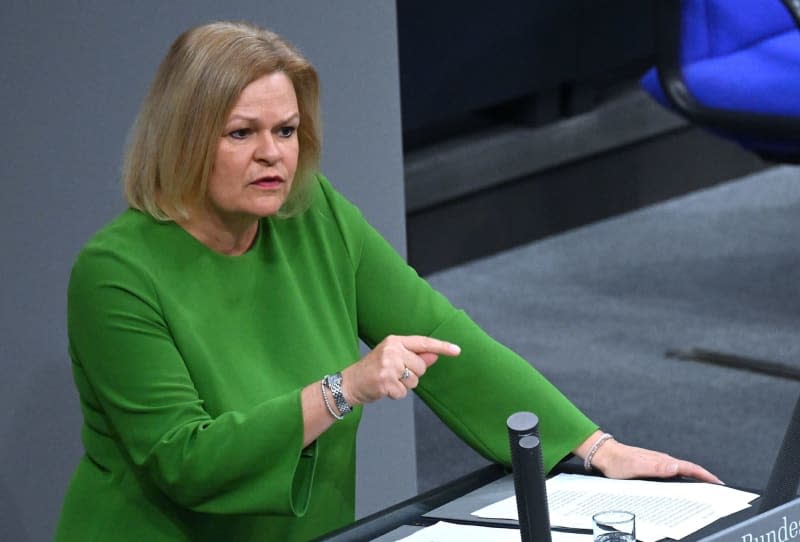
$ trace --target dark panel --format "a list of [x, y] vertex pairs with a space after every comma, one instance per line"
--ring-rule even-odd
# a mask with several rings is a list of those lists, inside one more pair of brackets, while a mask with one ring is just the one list
[[581, 80], [602, 78], [607, 80], [625, 77], [633, 73], [641, 73], [653, 63], [655, 52], [655, 9], [653, 0], [581, 0], [577, 37], [577, 78]]
[[477, 0], [466, 0], [456, 3], [421, 0], [400, 0], [397, 5], [403, 131], [414, 130], [431, 124], [457, 118], [474, 111], [534, 93], [539, 89], [554, 88], [563, 80], [575, 77], [578, 7], [576, 0], [554, 2], [547, 0], [506, 0], [489, 3]]
[[407, 215], [408, 258], [411, 264], [423, 275], [618, 214], [629, 211], [761, 169], [766, 165], [752, 154], [692, 127], [532, 176], [513, 181], [434, 207]]
[[454, 3], [403, 0], [397, 2], [398, 37], [404, 146], [409, 150], [501, 120], [539, 125], [592, 108], [593, 100], [618, 82], [635, 78], [651, 64], [654, 48], [654, 0], [503, 0], [491, 3], [470, 0]]

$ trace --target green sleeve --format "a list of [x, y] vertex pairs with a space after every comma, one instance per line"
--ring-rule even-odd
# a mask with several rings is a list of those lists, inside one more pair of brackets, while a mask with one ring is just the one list
[[534, 412], [539, 418], [544, 468], [547, 472], [596, 430], [597, 426], [590, 420], [541, 374], [517, 354], [492, 339], [462, 311], [456, 311], [430, 335], [460, 344], [463, 353], [455, 358], [442, 357], [426, 373], [417, 389], [418, 395], [463, 439], [485, 457], [507, 465], [511, 463], [506, 421], [511, 414], [521, 411]]
[[[85, 248], [73, 268], [68, 294], [68, 328], [71, 354], [84, 408], [101, 414], [92, 417], [104, 426], [91, 428], [87, 438], [107, 432], [118, 445], [125, 461], [132, 462], [140, 475], [181, 506], [198, 511], [214, 513], [265, 513], [300, 515], [305, 513], [316, 461], [315, 446], [302, 450], [303, 426], [299, 391], [270, 399], [245, 412], [230, 411], [212, 418], [206, 411], [191, 378], [190, 370], [171, 338], [168, 323], [164, 320], [152, 276], [134, 259], [129, 259], [123, 249]], [[87, 453], [92, 456], [92, 442], [87, 442]]]
[[416, 392], [449, 427], [472, 447], [488, 459], [508, 465], [510, 456], [506, 425], [507, 416], [522, 410], [534, 412], [539, 418], [545, 469], [549, 470], [588, 437], [598, 427], [578, 410], [568, 399], [525, 360], [490, 337], [463, 312], [456, 309], [415, 272], [362, 216], [359, 211], [323, 183], [331, 203], [337, 210], [338, 220], [356, 269], [359, 332], [367, 344], [374, 345], [390, 334], [404, 335], [417, 334], [433, 336], [458, 344], [463, 352], [456, 358], [441, 356], [422, 378]]

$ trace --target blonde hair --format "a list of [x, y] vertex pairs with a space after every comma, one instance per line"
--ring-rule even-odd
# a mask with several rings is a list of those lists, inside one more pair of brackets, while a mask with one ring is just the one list
[[291, 192], [278, 214], [290, 217], [308, 206], [310, 181], [318, 168], [321, 145], [319, 110], [319, 82], [315, 69], [294, 47], [275, 33], [248, 23], [215, 22], [190, 29], [177, 38], [161, 63], [133, 126], [126, 151], [122, 172], [125, 196], [129, 205], [163, 221], [189, 217], [189, 208], [205, 198], [208, 179], [213, 167], [219, 138], [229, 115], [243, 89], [254, 80], [274, 72], [283, 72], [291, 80], [297, 97], [300, 119], [297, 132], [299, 144], [298, 166]]

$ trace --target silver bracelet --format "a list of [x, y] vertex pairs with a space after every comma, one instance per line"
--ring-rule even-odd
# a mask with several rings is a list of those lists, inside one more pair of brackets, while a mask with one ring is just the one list
[[606, 441], [614, 438], [612, 434], [607, 433], [603, 433], [594, 443], [590, 449], [584, 460], [584, 467], [587, 472], [592, 472], [592, 461], [594, 456], [603, 443], [607, 442]]
[[320, 383], [324, 403], [328, 411], [334, 418], [338, 420], [342, 420], [343, 416], [336, 414], [332, 408], [329, 402], [326, 391], [325, 381], [323, 379]]

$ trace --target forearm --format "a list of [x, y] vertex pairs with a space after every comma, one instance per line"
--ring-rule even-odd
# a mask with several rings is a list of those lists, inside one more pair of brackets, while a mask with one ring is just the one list
[[[315, 381], [304, 388], [301, 393], [301, 403], [303, 415], [304, 430], [303, 443], [304, 447], [308, 446], [330, 427], [336, 420], [326, 406], [322, 393], [321, 381]], [[328, 404], [333, 411], [338, 415], [339, 413], [333, 400], [328, 392]]]

